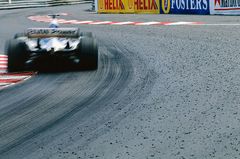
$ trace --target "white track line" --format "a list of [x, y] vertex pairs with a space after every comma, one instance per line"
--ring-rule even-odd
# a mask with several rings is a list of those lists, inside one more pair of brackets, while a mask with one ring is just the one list
[[194, 23], [192, 22], [171, 22], [173, 23], [165, 24], [166, 25], [192, 25]]
[[[9, 83], [0, 83], [0, 85], [1, 87], [4, 86], [9, 85]], [[0, 89], [1, 89], [1, 88], [0, 88]]]
[[0, 63], [0, 69], [6, 69], [7, 67], [7, 65], [1, 65]]
[[64, 23], [72, 24], [77, 22], [77, 20], [61, 20], [57, 22]]
[[161, 22], [143, 22], [139, 23], [134, 24], [136, 25], [154, 25], [161, 24]]
[[112, 25], [128, 25], [135, 24], [135, 22], [132, 22], [129, 21], [125, 22], [112, 22], [111, 26]]
[[65, 21], [64, 23], [75, 24], [77, 24], [78, 21], [76, 20], [67, 20], [69, 21]]
[[78, 21], [74, 24], [88, 24], [94, 22], [92, 21]]
[[20, 76], [22, 75], [18, 76], [8, 76], [7, 74], [3, 76], [1, 75], [0, 74], [0, 79], [3, 80], [8, 80], [12, 79], [17, 80], [21, 80], [22, 78], [22, 80], [29, 77], [30, 76]]
[[88, 23], [92, 25], [97, 25], [110, 24], [113, 22], [109, 21], [102, 21], [100, 22], [94, 22]]

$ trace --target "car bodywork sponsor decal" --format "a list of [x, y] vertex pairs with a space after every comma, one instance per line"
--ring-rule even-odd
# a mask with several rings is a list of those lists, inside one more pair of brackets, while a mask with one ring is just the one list
[[38, 37], [77, 37], [79, 36], [79, 32], [78, 28], [29, 28], [28, 30], [27, 28], [26, 35], [27, 33], [28, 37], [33, 37], [31, 38]]

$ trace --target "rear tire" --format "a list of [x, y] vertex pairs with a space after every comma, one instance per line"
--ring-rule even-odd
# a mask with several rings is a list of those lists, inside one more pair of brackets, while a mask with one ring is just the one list
[[20, 37], [25, 37], [27, 35], [24, 33], [16, 33], [14, 37], [14, 39], [16, 39]]
[[81, 32], [80, 35], [82, 37], [88, 37], [92, 38], [93, 36], [92, 32]]
[[6, 43], [6, 50], [8, 57], [8, 71], [11, 72], [24, 71], [25, 67], [25, 63], [28, 57], [27, 49], [27, 45], [24, 42], [14, 39], [10, 40]]
[[83, 37], [79, 45], [79, 59], [80, 57], [79, 69], [92, 70], [94, 70], [98, 68], [98, 48], [97, 43], [95, 39], [91, 37]]

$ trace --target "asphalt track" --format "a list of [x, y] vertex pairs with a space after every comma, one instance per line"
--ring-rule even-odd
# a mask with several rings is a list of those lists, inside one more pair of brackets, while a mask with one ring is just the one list
[[[239, 26], [127, 26], [81, 25], [80, 28], [84, 31], [92, 31], [98, 39], [100, 56], [99, 61], [99, 69], [95, 71], [65, 72], [59, 73], [41, 73], [22, 83], [0, 91], [0, 159], [58, 159], [94, 158], [111, 159], [116, 158], [129, 159], [133, 158], [144, 159], [150, 158], [167, 159], [240, 158], [240, 81]], [[4, 53], [4, 42], [16, 33], [21, 31], [28, 27], [37, 27], [46, 26], [47, 24], [29, 21], [27, 17], [31, 15], [61, 12], [71, 13], [67, 18], [80, 20], [141, 21], [195, 21], [215, 24], [230, 23], [239, 23], [240, 19], [236, 16], [198, 16], [176, 15], [99, 15], [86, 11], [91, 5], [81, 5], [34, 9], [24, 9], [0, 11], [0, 50]]]

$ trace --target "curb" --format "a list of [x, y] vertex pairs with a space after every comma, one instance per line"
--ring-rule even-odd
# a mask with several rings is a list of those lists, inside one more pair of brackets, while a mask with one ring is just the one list
[[[143, 26], [179, 26], [183, 25], [188, 26], [193, 26], [202, 25], [205, 23], [199, 22], [188, 22], [184, 21], [172, 22], [165, 22], [155, 21], [147, 22], [143, 22], [123, 21], [119, 22], [113, 21], [94, 21], [90, 20], [86, 21], [78, 20], [71, 20], [61, 19], [57, 19], [58, 23], [61, 24], [67, 24], [84, 25], [110, 25], [114, 26], [126, 25]], [[42, 15], [37, 15], [35, 16], [29, 16], [28, 19], [34, 21], [39, 22], [43, 22], [48, 23], [52, 21], [52, 20], [50, 17]]]
[[1, 90], [7, 87], [12, 86], [27, 80], [31, 78], [32, 76], [36, 74], [37, 73], [31, 72], [24, 72], [8, 73], [7, 70], [7, 65], [8, 59], [7, 55], [0, 55], [0, 90]]

